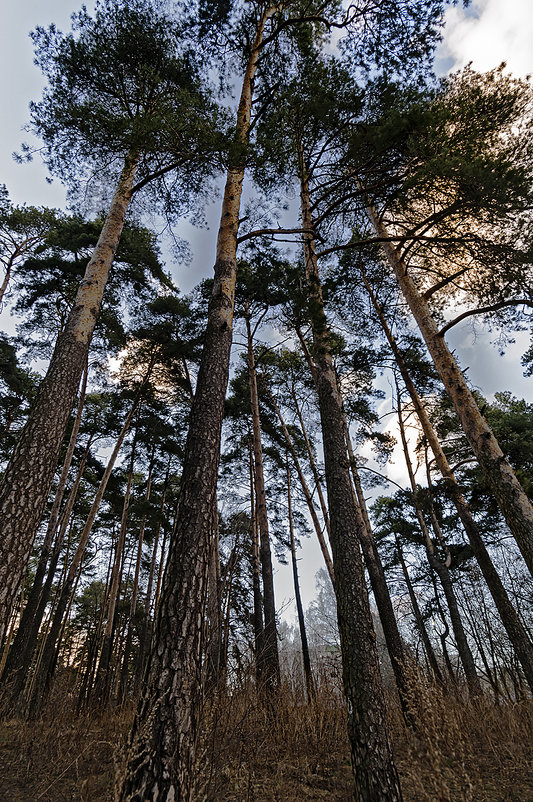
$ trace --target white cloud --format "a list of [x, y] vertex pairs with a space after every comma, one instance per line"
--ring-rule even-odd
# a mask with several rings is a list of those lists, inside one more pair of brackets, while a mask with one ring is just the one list
[[446, 24], [443, 43], [439, 49], [439, 57], [453, 61], [452, 70], [458, 69], [472, 60], [474, 69], [485, 71], [496, 67], [504, 60], [512, 73], [521, 77], [533, 72], [533, 8], [531, 0], [475, 0], [470, 8], [454, 7], [449, 9], [446, 15]]

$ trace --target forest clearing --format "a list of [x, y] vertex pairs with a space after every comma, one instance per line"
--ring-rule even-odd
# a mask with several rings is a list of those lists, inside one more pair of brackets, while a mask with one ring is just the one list
[[41, 87], [30, 103], [15, 157], [21, 175], [37, 163], [65, 194], [60, 209], [0, 184], [0, 779], [1, 799], [154, 802], [329, 799], [386, 802], [533, 800], [532, 730], [533, 726], [533, 402], [515, 389], [533, 373], [531, 322], [533, 303], [533, 97], [531, 81], [497, 62], [484, 72], [470, 62], [444, 67], [448, 27], [468, 31], [498, 0], [461, 5], [440, 0], [198, 0], [99, 0], [70, 12], [70, 29], [36, 22], [30, 36]]

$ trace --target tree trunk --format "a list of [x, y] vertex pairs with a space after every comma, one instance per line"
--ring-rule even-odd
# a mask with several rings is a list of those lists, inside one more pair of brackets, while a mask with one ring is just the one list
[[395, 535], [396, 546], [398, 557], [408, 592], [415, 619], [415, 624], [420, 634], [426, 655], [430, 668], [436, 680], [443, 686], [443, 679], [442, 674], [422, 616], [416, 595], [406, 566], [398, 536]]
[[[8, 682], [14, 680], [15, 686], [21, 686], [13, 672], [20, 670], [24, 671], [24, 667], [27, 661], [28, 653], [32, 651], [43, 615], [37, 616], [39, 604], [43, 589], [43, 583], [54, 539], [57, 533], [59, 513], [63, 498], [81, 421], [85, 398], [88, 371], [86, 365], [84, 370], [78, 406], [64, 462], [56, 491], [44, 540], [32, 587], [22, 614], [18, 630], [10, 650], [5, 668], [5, 677]], [[22, 688], [13, 689], [16, 696]]]
[[[314, 481], [317, 492], [322, 513], [327, 533], [329, 538], [329, 529], [330, 529], [328, 512], [322, 489], [322, 484], [315, 461], [309, 438], [308, 438], [303, 417], [297, 398], [294, 386], [291, 389], [291, 393], [300, 425], [300, 428], [303, 436]], [[333, 584], [333, 579], [330, 575]]]
[[[268, 394], [275, 411], [278, 417], [287, 446], [291, 454], [294, 464], [296, 468], [300, 483], [314, 526], [327, 570], [334, 588], [334, 572], [333, 565], [327, 544], [324, 537], [312, 498], [291, 437], [284, 420], [278, 405], [273, 395], [267, 387]], [[323, 510], [325, 524], [329, 533], [329, 516], [326, 509]]]
[[[502, 451], [493, 433], [480, 411], [462, 372], [440, 333], [426, 300], [419, 292], [408, 271], [407, 266], [391, 243], [385, 242], [383, 246], [387, 259], [395, 275], [401, 291], [418, 325], [442, 381], [452, 401], [466, 436], [483, 472], [489, 486], [532, 574], [533, 570], [533, 507]], [[388, 233], [373, 206], [367, 201], [368, 215], [379, 237], [387, 237]]]
[[448, 497], [455, 507], [506, 631], [524, 671], [528, 684], [533, 692], [533, 646], [529, 637], [493, 563], [473, 516], [440, 443], [425, 407], [416, 389], [404, 359], [375, 295], [363, 270], [363, 280], [383, 330], [393, 353], [395, 360], [427, 441], [432, 451], [438, 468], [444, 480], [444, 487]]
[[110, 669], [115, 621], [115, 612], [118, 599], [123, 568], [128, 518], [133, 478], [137, 436], [137, 429], [135, 429], [131, 451], [126, 488], [124, 496], [119, 536], [117, 541], [109, 591], [106, 624], [104, 631], [101, 651], [96, 680], [96, 694], [99, 702], [105, 705], [108, 701], [111, 687]]
[[250, 432], [248, 437], [249, 459], [250, 491], [250, 511], [252, 546], [251, 563], [253, 598], [254, 634], [254, 651], [256, 674], [256, 684], [258, 688], [261, 683], [261, 656], [263, 648], [263, 618], [260, 576], [259, 541], [258, 536], [255, 497], [253, 438]]
[[[360, 802], [396, 802], [402, 795], [389, 741], [385, 706], [374, 633], [359, 544], [360, 534], [363, 524], [360, 511], [355, 503], [346, 453], [341, 400], [339, 396], [329, 341], [329, 332], [324, 308], [313, 234], [308, 232], [304, 236], [304, 255], [317, 375], [317, 386], [322, 430], [332, 549], [343, 672], [343, 681], [348, 710], [348, 726], [355, 785], [355, 798]], [[301, 144], [298, 153], [299, 165], [302, 229], [312, 233], [313, 223], [310, 208], [308, 176]]]
[[217, 688], [222, 689], [225, 684], [225, 676], [226, 660], [224, 659], [223, 640], [221, 582], [221, 570], [219, 544], [218, 513], [218, 506], [215, 494], [215, 508], [213, 514], [213, 532], [209, 565], [208, 584], [208, 600], [207, 617], [208, 629], [206, 663], [206, 689], [211, 690]]
[[35, 685], [31, 705], [35, 715], [49, 689], [54, 669], [54, 656], [56, 652], [56, 642], [59, 638], [64, 615], [78, 574], [93, 525], [119, 452], [141, 399], [142, 393], [154, 363], [151, 363], [149, 370], [146, 374], [142, 384], [134, 399], [131, 407], [107, 464], [106, 468], [79, 539], [78, 545], [59, 596], [51, 626], [46, 638], [38, 679]]
[[0, 488], [0, 643], [20, 587], [52, 482], [64, 433], [87, 359], [88, 351], [112, 261], [119, 242], [131, 194], [138, 156], [130, 154], [127, 159], [97, 244], [80, 285], [64, 331], [58, 339], [47, 374], [40, 387], [37, 397], [5, 473]]
[[256, 497], [256, 505], [255, 509], [260, 539], [260, 554], [263, 588], [264, 627], [263, 636], [263, 647], [261, 655], [261, 678], [271, 691], [280, 684], [280, 673], [273, 576], [270, 540], [265, 491], [257, 380], [248, 306], [247, 303], [245, 316], [248, 346], [248, 364], [254, 455], [254, 481]]
[[[140, 685], [144, 668], [148, 637], [153, 584], [157, 559], [157, 553], [161, 528], [161, 517], [157, 522], [153, 545], [152, 556], [146, 593], [143, 625], [136, 664], [135, 675], [135, 684], [134, 693], [137, 695]], [[165, 503], [168, 484], [170, 460], [169, 459], [161, 497], [160, 508], [160, 514], [162, 518]]]
[[344, 432], [356, 497], [362, 516], [364, 525], [360, 528], [361, 545], [380, 619], [387, 648], [391, 662], [402, 710], [406, 723], [413, 727], [414, 720], [410, 712], [409, 693], [409, 684], [405, 671], [405, 663], [406, 657], [402, 639], [398, 627], [381, 559], [375, 542], [355, 460], [350, 434], [345, 415], [343, 415]]
[[13, 656], [9, 655], [9, 663], [6, 667], [6, 679], [11, 675], [10, 681], [9, 696], [15, 702], [21, 694], [31, 667], [32, 657], [37, 644], [39, 632], [49, 599], [69, 522], [89, 454], [92, 441], [92, 436], [88, 442], [81, 460], [75, 480], [70, 491], [59, 521], [59, 530], [52, 550], [46, 578], [41, 588], [37, 606], [32, 619], [28, 621], [23, 647], [19, 653]]
[[292, 511], [291, 484], [290, 468], [287, 460], [287, 491], [290, 544], [294, 588], [302, 652], [302, 657], [306, 689], [308, 702], [315, 700], [315, 690], [306, 631], [304, 612], [301, 597], [299, 582], [296, 552]]
[[164, 586], [158, 612], [156, 635], [149, 663], [147, 682], [132, 731], [132, 742], [126, 774], [120, 796], [121, 802], [147, 798], [179, 802], [189, 802], [194, 792], [196, 747], [202, 674], [201, 647], [213, 509], [220, 453], [220, 441], [231, 346], [236, 274], [236, 253], [240, 206], [250, 125], [253, 85], [266, 23], [278, 10], [278, 6], [268, 6], [260, 17], [251, 46], [239, 103], [233, 151], [235, 155], [229, 169], [223, 198], [221, 222], [217, 242], [214, 285], [208, 312], [208, 320], [184, 457], [176, 535], [170, 545]]
[[[134, 622], [137, 604], [139, 581], [147, 513], [144, 512], [140, 525], [137, 546], [137, 551], [133, 585], [132, 590], [127, 626], [127, 631], [122, 662], [122, 668], [120, 676], [119, 701], [121, 702], [125, 699], [128, 689], [129, 661], [131, 650], [133, 634]], [[145, 499], [145, 503], [148, 505], [151, 496], [152, 476], [154, 461], [154, 457], [155, 445], [152, 450], [148, 473]]]
[[401, 400], [398, 392], [397, 396], [398, 410], [398, 420], [405, 461], [409, 477], [416, 514], [425, 542], [427, 557], [431, 568], [438, 576], [444, 592], [451, 620], [457, 647], [470, 693], [474, 696], [481, 694], [481, 688], [473, 656], [469, 646], [459, 610], [448, 566], [448, 559], [445, 564], [437, 556], [434, 545], [428, 530], [420, 504], [418, 490], [410, 459], [407, 440], [401, 410]]

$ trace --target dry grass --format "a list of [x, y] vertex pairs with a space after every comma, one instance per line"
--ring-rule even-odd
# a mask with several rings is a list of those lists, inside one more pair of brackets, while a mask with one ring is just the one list
[[[304, 705], [300, 691], [284, 686], [275, 704], [260, 703], [249, 684], [206, 706], [198, 776], [198, 800], [218, 802], [290, 802], [300, 800], [352, 800], [352, 796], [344, 713], [336, 686], [323, 680], [317, 703]], [[470, 704], [418, 678], [413, 680], [412, 708], [418, 723], [416, 731], [406, 731], [394, 700], [389, 704], [392, 737], [406, 802], [475, 802], [533, 802], [533, 766], [531, 760], [533, 705], [529, 702], [497, 707], [487, 698]], [[39, 721], [28, 724], [14, 719], [0, 723], [0, 800], [7, 802], [110, 802], [126, 735], [132, 720], [131, 710], [75, 718], [67, 694], [59, 691]]]

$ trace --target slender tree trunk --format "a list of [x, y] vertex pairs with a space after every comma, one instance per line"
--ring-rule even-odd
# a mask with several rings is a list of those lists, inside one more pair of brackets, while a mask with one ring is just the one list
[[88, 351], [112, 261], [119, 242], [131, 194], [138, 156], [130, 154], [127, 158], [112, 202], [98, 241], [81, 283], [64, 331], [58, 339], [52, 360], [12, 457], [6, 469], [0, 491], [0, 643], [20, 587], [52, 482], [64, 433], [87, 359]]
[[41, 588], [37, 606], [32, 618], [28, 620], [23, 646], [20, 651], [12, 656], [10, 652], [6, 668], [5, 675], [10, 684], [9, 695], [13, 701], [17, 700], [24, 687], [32, 662], [32, 656], [35, 650], [41, 625], [49, 599], [69, 522], [89, 454], [92, 441], [92, 436], [88, 442], [81, 460], [75, 480], [70, 491], [59, 521], [59, 530], [52, 550], [46, 578]]
[[289, 464], [287, 459], [286, 469], [287, 471], [287, 491], [290, 544], [294, 588], [302, 652], [302, 658], [308, 703], [315, 699], [315, 690], [310, 658], [303, 607], [301, 597], [298, 573], [292, 510], [291, 481]]
[[[269, 397], [279, 420], [286, 443], [292, 457], [309, 511], [324, 559], [325, 565], [334, 588], [334, 572], [333, 565], [329, 551], [316, 511], [312, 498], [291, 437], [279, 407], [273, 395], [267, 387]], [[326, 527], [329, 533], [329, 516], [326, 509], [323, 509], [324, 520]]]
[[233, 151], [235, 155], [227, 175], [217, 247], [213, 291], [210, 303], [202, 357], [191, 414], [180, 489], [177, 530], [169, 549], [164, 587], [158, 613], [156, 634], [150, 659], [146, 685], [134, 724], [128, 765], [120, 797], [121, 802], [150, 798], [178, 802], [189, 802], [194, 792], [196, 749], [202, 670], [202, 620], [205, 608], [210, 536], [220, 453], [220, 441], [231, 346], [236, 274], [236, 255], [239, 215], [249, 133], [254, 79], [260, 55], [265, 26], [279, 8], [273, 5], [263, 11], [252, 40], [239, 103]]
[[[317, 387], [322, 429], [330, 526], [330, 537], [335, 575], [335, 589], [343, 671], [343, 680], [348, 709], [348, 726], [355, 785], [355, 798], [360, 802], [396, 802], [402, 795], [389, 741], [385, 706], [374, 633], [359, 544], [363, 523], [361, 513], [355, 502], [349, 472], [342, 416], [342, 403], [338, 392], [329, 339], [329, 332], [324, 308], [313, 233], [305, 233], [304, 238], [304, 255], [317, 375]], [[308, 175], [301, 144], [298, 153], [299, 166], [302, 228], [309, 232], [314, 230], [310, 207]]]
[[22, 668], [27, 652], [33, 650], [33, 634], [36, 623], [37, 634], [42, 618], [37, 616], [37, 612], [43, 588], [43, 583], [54, 539], [57, 533], [59, 513], [63, 498], [81, 421], [85, 398], [88, 371], [85, 365], [78, 406], [64, 462], [53, 502], [47, 529], [33, 583], [24, 609], [21, 618], [18, 630], [12, 645], [5, 668], [8, 681], [10, 675], [17, 685], [13, 672]]
[[254, 637], [254, 651], [256, 674], [256, 683], [259, 688], [262, 681], [261, 673], [262, 669], [262, 663], [261, 656], [263, 648], [263, 617], [260, 575], [259, 543], [257, 525], [255, 498], [254, 463], [253, 448], [253, 438], [250, 432], [248, 437], [249, 459], [250, 491], [250, 511], [252, 546], [251, 562], [253, 597]]
[[[322, 489], [322, 484], [316, 464], [310, 442], [307, 433], [302, 413], [298, 401], [294, 387], [291, 388], [291, 393], [299, 422], [301, 431], [303, 436], [314, 481], [327, 533], [329, 538], [330, 527], [327, 507]], [[333, 585], [333, 579], [330, 574], [330, 576]]]
[[213, 515], [213, 533], [209, 566], [208, 583], [208, 606], [207, 611], [208, 633], [208, 642], [206, 658], [206, 686], [208, 690], [216, 688], [223, 689], [225, 682], [225, 671], [226, 663], [223, 652], [222, 600], [221, 595], [221, 570], [219, 545], [218, 506], [215, 494], [215, 509]]
[[438, 575], [446, 599], [457, 647], [470, 693], [475, 696], [481, 694], [481, 687], [474, 660], [464, 629], [453, 585], [448, 567], [448, 558], [444, 564], [437, 556], [434, 545], [427, 527], [419, 500], [418, 490], [410, 459], [407, 440], [401, 410], [401, 399], [398, 391], [398, 421], [405, 461], [409, 477], [416, 514], [424, 538], [428, 560], [431, 568]]
[[161, 528], [161, 519], [164, 509], [168, 484], [170, 460], [169, 460], [161, 497], [160, 508], [160, 517], [157, 522], [156, 527], [153, 544], [152, 556], [145, 599], [145, 605], [142, 631], [136, 664], [134, 693], [137, 695], [142, 677], [144, 667], [148, 638], [153, 585], [157, 560], [157, 553]]
[[412, 584], [402, 551], [398, 536], [395, 535], [396, 546], [398, 557], [408, 592], [415, 619], [415, 624], [420, 634], [426, 655], [430, 668], [436, 680], [442, 685], [443, 683], [443, 677], [423, 619], [414, 588]]
[[[387, 259], [395, 275], [401, 291], [418, 325], [442, 381], [452, 401], [466, 436], [483, 472], [489, 486], [532, 574], [533, 570], [533, 507], [502, 451], [492, 431], [480, 411], [473, 395], [455, 359], [446, 344], [431, 313], [427, 300], [421, 295], [409, 273], [407, 266], [391, 243], [385, 242], [383, 246]], [[368, 215], [379, 237], [387, 237], [388, 232], [371, 203], [367, 202]]]
[[35, 713], [48, 692], [53, 674], [56, 646], [60, 633], [64, 615], [78, 574], [93, 525], [119, 452], [141, 399], [142, 393], [153, 367], [152, 361], [142, 384], [134, 399], [108, 462], [83, 529], [80, 535], [78, 545], [61, 591], [58, 600], [51, 626], [46, 639], [38, 680], [35, 685], [31, 706]]
[[344, 432], [356, 497], [362, 516], [364, 525], [360, 528], [361, 545], [379, 615], [388, 652], [393, 670], [401, 706], [406, 723], [413, 727], [414, 720], [410, 712], [409, 693], [409, 684], [405, 670], [406, 655], [393, 607], [380, 556], [374, 538], [357, 468], [347, 421], [343, 412]]
[[363, 270], [363, 280], [383, 330], [393, 353], [395, 360], [427, 441], [432, 451], [438, 468], [444, 480], [444, 487], [448, 497], [455, 507], [506, 631], [519, 659], [531, 690], [533, 691], [533, 646], [516, 610], [510, 599], [497, 570], [484, 543], [478, 527], [440, 443], [425, 407], [416, 389], [402, 354], [389, 327], [386, 319]]
[[260, 553], [263, 587], [264, 626], [261, 660], [262, 665], [261, 674], [263, 680], [271, 690], [280, 684], [280, 672], [277, 637], [275, 602], [271, 550], [265, 491], [257, 379], [248, 304], [245, 315], [248, 345], [248, 364], [254, 455], [254, 481], [256, 496], [256, 511], [260, 540]]
[[[134, 622], [137, 604], [139, 581], [147, 514], [145, 510], [142, 518], [139, 530], [137, 545], [137, 551], [133, 585], [128, 618], [126, 639], [124, 648], [120, 678], [119, 700], [122, 702], [127, 694], [128, 686], [129, 664], [133, 635]], [[155, 445], [152, 450], [148, 473], [145, 500], [146, 506], [150, 502]]]
[[107, 615], [96, 679], [96, 694], [100, 703], [107, 704], [111, 687], [110, 676], [110, 667], [112, 652], [115, 621], [115, 612], [119, 594], [121, 578], [123, 570], [124, 556], [128, 518], [133, 478], [137, 436], [137, 429], [135, 429], [131, 450], [127, 482], [124, 497], [119, 536], [116, 547], [108, 600]]

